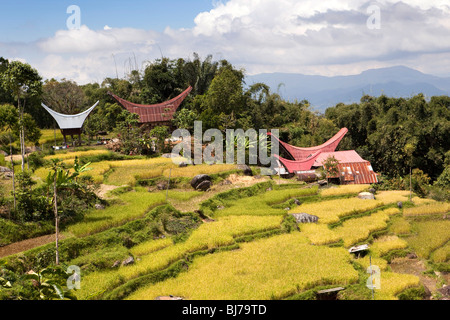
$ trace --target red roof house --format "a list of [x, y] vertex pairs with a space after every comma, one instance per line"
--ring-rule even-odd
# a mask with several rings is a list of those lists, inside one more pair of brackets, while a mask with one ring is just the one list
[[192, 88], [190, 85], [186, 90], [176, 97], [168, 101], [162, 103], [150, 105], [145, 105], [133, 103], [121, 98], [110, 92], [108, 93], [119, 103], [126, 109], [131, 113], [135, 113], [139, 115], [139, 123], [144, 124], [148, 124], [152, 127], [156, 126], [165, 125], [171, 126], [171, 121], [174, 115], [178, 108], [192, 90]]

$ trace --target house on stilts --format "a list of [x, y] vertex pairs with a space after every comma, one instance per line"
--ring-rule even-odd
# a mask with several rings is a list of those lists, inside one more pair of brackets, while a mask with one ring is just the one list
[[334, 157], [338, 162], [337, 168], [339, 172], [337, 176], [329, 176], [329, 178], [338, 180], [340, 184], [369, 184], [378, 182], [378, 174], [375, 173], [369, 161], [363, 159], [355, 150], [341, 151], [335, 151], [338, 145], [348, 131], [348, 128], [342, 128], [338, 133], [325, 143], [319, 146], [304, 148], [291, 145], [280, 140], [274, 136], [277, 140], [287, 158], [282, 157], [279, 155], [275, 155], [278, 161], [279, 166], [278, 171], [280, 174], [295, 175], [301, 180], [312, 180], [316, 178], [316, 169], [323, 167], [326, 161], [329, 157]]

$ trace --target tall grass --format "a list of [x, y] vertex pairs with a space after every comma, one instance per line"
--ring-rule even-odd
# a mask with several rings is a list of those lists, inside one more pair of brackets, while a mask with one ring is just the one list
[[346, 285], [357, 281], [358, 275], [349, 262], [350, 256], [344, 248], [332, 248], [309, 245], [304, 237], [300, 233], [296, 232], [291, 234], [287, 234], [243, 244], [241, 250], [214, 254], [198, 258], [193, 263], [188, 272], [182, 273], [176, 278], [142, 288], [130, 296], [129, 299], [153, 299], [158, 296], [172, 294], [194, 300], [198, 299], [211, 300], [221, 299], [228, 300], [279, 299], [320, 284]]

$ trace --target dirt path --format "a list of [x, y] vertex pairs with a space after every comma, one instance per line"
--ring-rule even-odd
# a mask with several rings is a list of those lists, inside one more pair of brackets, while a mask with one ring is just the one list
[[99, 190], [96, 192], [97, 196], [103, 199], [109, 199], [112, 197], [108, 197], [107, 194], [108, 192], [113, 190], [119, 188], [119, 186], [109, 185], [101, 184]]
[[[2, 258], [11, 255], [29, 250], [49, 243], [55, 242], [55, 234], [50, 234], [52, 235], [47, 235], [14, 243], [6, 246], [0, 247], [0, 258]], [[60, 234], [59, 237], [60, 240], [64, 239], [64, 235]]]
[[401, 258], [397, 258], [392, 261], [390, 265], [393, 272], [407, 274], [412, 274], [419, 277], [421, 283], [432, 293], [437, 290], [436, 286], [437, 282], [436, 278], [431, 277], [423, 274], [423, 272], [427, 270], [425, 264], [422, 260], [416, 259]]

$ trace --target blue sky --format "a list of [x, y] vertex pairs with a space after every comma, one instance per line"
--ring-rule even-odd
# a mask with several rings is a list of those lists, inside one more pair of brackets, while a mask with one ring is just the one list
[[17, 41], [32, 41], [51, 36], [58, 30], [66, 28], [66, 21], [70, 14], [65, 13], [70, 5], [80, 6], [82, 23], [93, 29], [101, 29], [106, 25], [119, 28], [130, 27], [141, 29], [151, 29], [162, 32], [168, 25], [174, 28], [190, 28], [194, 26], [194, 19], [199, 12], [212, 10], [213, 5], [211, 0], [136, 0], [132, 1], [104, 0], [13, 0], [1, 4], [0, 19], [0, 41], [8, 42]]
[[[430, 74], [450, 77], [450, 4], [449, 0], [260, 0], [132, 0], [128, 1], [104, 0], [16, 0], [3, 2], [0, 6], [0, 56], [29, 63], [39, 71], [44, 78], [70, 79], [79, 83], [100, 82], [107, 77], [126, 77], [130, 70], [130, 59], [142, 71], [149, 62], [161, 57], [190, 59], [195, 51], [202, 57], [212, 54], [214, 59], [226, 59], [249, 74], [281, 72], [330, 76], [356, 74], [369, 69], [402, 65]], [[75, 30], [68, 30], [66, 23], [68, 18], [67, 9], [71, 5], [78, 5], [81, 11], [81, 26]]]

